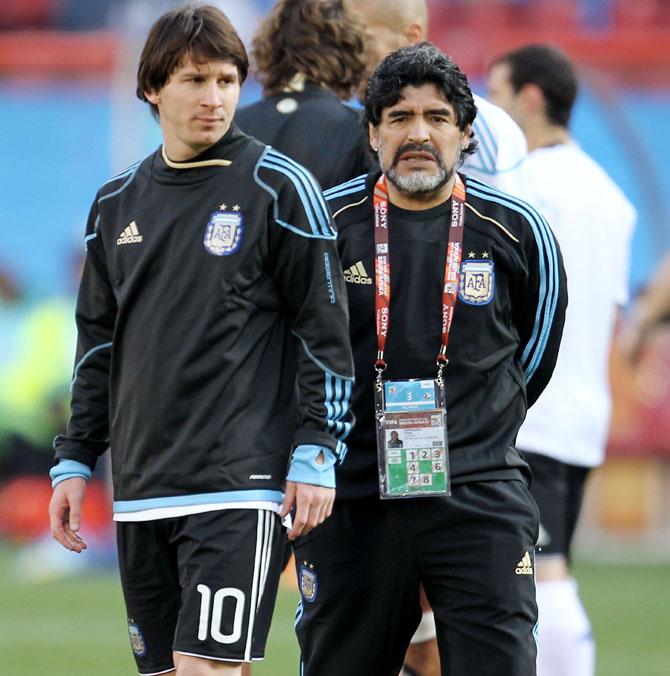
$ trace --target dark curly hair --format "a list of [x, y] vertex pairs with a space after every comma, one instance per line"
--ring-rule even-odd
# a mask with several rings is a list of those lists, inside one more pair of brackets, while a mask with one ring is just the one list
[[[242, 42], [226, 15], [216, 7], [209, 5], [186, 5], [165, 13], [151, 27], [141, 55], [138, 69], [136, 94], [140, 100], [146, 101], [145, 92], [150, 91], [157, 92], [168, 82], [173, 72], [190, 56], [194, 61], [219, 60], [233, 63], [238, 70], [240, 84], [246, 79], [249, 65], [247, 54]], [[150, 103], [153, 115], [157, 117], [158, 113], [157, 107]]]
[[[423, 42], [412, 46], [402, 48], [390, 54], [380, 63], [369, 80], [365, 97], [365, 108], [364, 123], [369, 123], [376, 127], [380, 124], [383, 110], [396, 104], [400, 99], [401, 90], [407, 86], [420, 86], [427, 83], [435, 84], [455, 110], [459, 129], [463, 132], [476, 118], [476, 108], [471, 90], [465, 75], [452, 60], [431, 43]], [[477, 141], [471, 138], [470, 143], [463, 151], [464, 155], [475, 153]]]
[[304, 74], [309, 81], [322, 84], [334, 92], [342, 99], [349, 99], [364, 76], [367, 61], [365, 25], [359, 15], [353, 11], [349, 0], [278, 0], [259, 28], [254, 37], [251, 51], [255, 77], [261, 84], [265, 95], [272, 95], [282, 90], [298, 72]]

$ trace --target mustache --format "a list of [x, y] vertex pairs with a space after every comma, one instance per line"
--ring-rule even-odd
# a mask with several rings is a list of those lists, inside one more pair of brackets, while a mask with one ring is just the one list
[[396, 152], [393, 159], [392, 166], [395, 167], [398, 163], [402, 155], [407, 152], [428, 152], [442, 168], [443, 165], [442, 158], [435, 147], [430, 144], [415, 144], [409, 143], [400, 147]]

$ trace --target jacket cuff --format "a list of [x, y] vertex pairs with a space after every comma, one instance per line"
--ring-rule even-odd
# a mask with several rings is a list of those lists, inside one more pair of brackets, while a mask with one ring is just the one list
[[[289, 469], [287, 480], [298, 483], [304, 483], [329, 488], [335, 488], [335, 470], [336, 456], [330, 448], [316, 445], [300, 445], [294, 450]], [[322, 452], [324, 462], [320, 464], [316, 462], [317, 458]]]
[[74, 460], [64, 459], [60, 459], [56, 465], [52, 467], [49, 473], [52, 483], [52, 488], [68, 478], [81, 477], [87, 481], [91, 478], [92, 472], [88, 465]]

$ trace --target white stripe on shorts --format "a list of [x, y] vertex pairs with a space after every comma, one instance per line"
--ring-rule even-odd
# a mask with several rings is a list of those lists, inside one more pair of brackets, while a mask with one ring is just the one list
[[264, 510], [258, 510], [257, 534], [251, 595], [249, 607], [249, 617], [247, 639], [244, 654], [244, 661], [251, 660], [251, 652], [253, 632], [258, 605], [262, 596], [267, 575], [263, 576], [263, 571], [267, 571], [272, 550], [270, 546], [273, 532], [273, 520], [275, 516], [275, 512]]

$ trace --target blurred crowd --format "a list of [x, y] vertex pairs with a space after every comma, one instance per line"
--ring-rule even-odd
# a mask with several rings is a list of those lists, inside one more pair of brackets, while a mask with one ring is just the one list
[[[577, 30], [605, 30], [623, 26], [656, 26], [670, 23], [670, 4], [662, 0], [638, 0], [631, 2], [620, 0], [431, 0], [431, 12], [450, 11], [463, 15], [476, 10], [499, 13], [502, 20], [512, 24], [522, 20], [540, 23], [565, 21]], [[119, 27], [127, 22], [137, 22], [143, 15], [156, 16], [166, 9], [177, 4], [172, 0], [4, 0], [0, 16], [0, 29], [29, 29], [90, 30]], [[230, 14], [265, 15], [272, 3], [268, 0], [247, 0], [243, 3], [213, 0], [211, 4], [218, 5]]]

